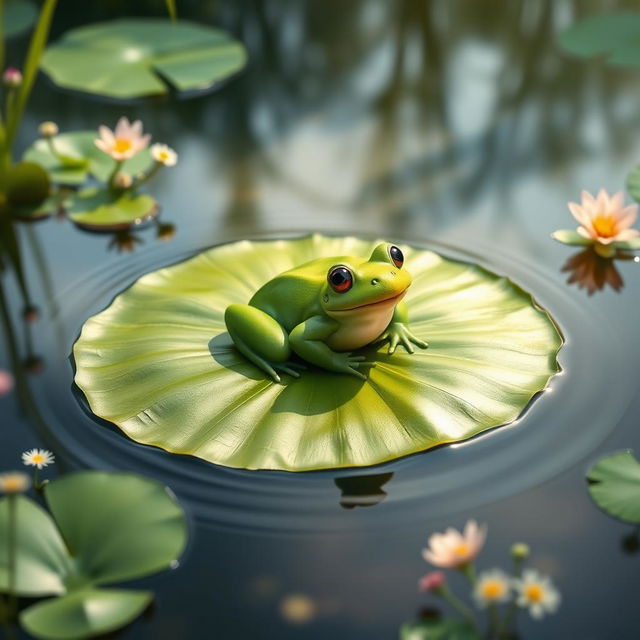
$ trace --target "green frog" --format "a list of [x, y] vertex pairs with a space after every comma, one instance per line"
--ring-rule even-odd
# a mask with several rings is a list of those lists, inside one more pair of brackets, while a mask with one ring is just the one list
[[361, 369], [376, 365], [361, 355], [352, 355], [353, 351], [375, 342], [389, 341], [388, 353], [394, 353], [399, 343], [410, 353], [414, 353], [413, 344], [426, 349], [428, 344], [414, 335], [409, 328], [408, 311], [403, 299], [412, 281], [411, 275], [403, 268], [404, 258], [402, 251], [395, 245], [382, 243], [375, 248], [369, 259], [349, 256], [319, 258], [282, 273], [266, 283], [256, 292], [247, 305], [233, 303], [225, 310], [225, 324], [235, 345], [240, 352], [277, 382], [281, 381], [279, 372], [299, 378], [300, 363], [290, 361], [293, 352], [303, 360], [326, 370], [367, 379]]

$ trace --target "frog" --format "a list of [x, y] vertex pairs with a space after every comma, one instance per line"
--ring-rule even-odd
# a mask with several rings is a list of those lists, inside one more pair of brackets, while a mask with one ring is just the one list
[[393, 355], [400, 344], [409, 354], [416, 353], [413, 345], [425, 350], [429, 345], [410, 330], [408, 309], [404, 298], [412, 282], [411, 274], [404, 268], [404, 254], [398, 246], [385, 242], [377, 245], [368, 259], [354, 256], [320, 257], [281, 273], [268, 281], [256, 291], [247, 304], [233, 303], [226, 308], [224, 318], [228, 333], [238, 351], [277, 383], [281, 382], [281, 373], [298, 379], [307, 366], [291, 359], [295, 353], [302, 361], [327, 371], [367, 379], [363, 371], [376, 365], [363, 355], [353, 353], [367, 345], [388, 342], [388, 353]]

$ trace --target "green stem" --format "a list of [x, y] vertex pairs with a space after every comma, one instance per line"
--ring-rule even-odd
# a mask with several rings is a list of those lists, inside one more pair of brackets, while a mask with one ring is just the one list
[[124, 162], [123, 160], [117, 160], [114, 168], [108, 179], [107, 185], [108, 183], [109, 188], [114, 189], [115, 187], [115, 179], [122, 166]]
[[8, 582], [9, 604], [9, 613], [10, 617], [14, 616], [17, 609], [16, 586], [16, 544], [17, 540], [16, 531], [17, 527], [16, 508], [16, 494], [10, 494], [7, 496], [8, 502], [8, 535], [7, 539], [8, 559]]
[[489, 630], [489, 638], [493, 639], [497, 637], [498, 631], [500, 628], [500, 621], [497, 608], [494, 602], [488, 606]]
[[473, 588], [476, 584], [477, 580], [475, 567], [472, 561], [466, 564], [459, 567], [459, 569], [467, 579]]
[[508, 633], [510, 629], [518, 609], [516, 602], [512, 602], [508, 609], [504, 619], [503, 619], [502, 623], [498, 625], [497, 630], [497, 636], [498, 640], [506, 640], [508, 637]]
[[450, 591], [448, 587], [442, 586], [436, 593], [439, 595], [458, 612], [477, 630], [477, 622], [474, 614], [471, 609], [460, 600]]
[[47, 144], [52, 155], [58, 159], [64, 165], [64, 157], [58, 151], [56, 147], [54, 142], [53, 137], [48, 136], [44, 139], [46, 139]]
[[3, 152], [10, 152], [32, 89], [35, 81], [40, 63], [48, 37], [53, 16], [58, 0], [44, 0], [39, 15], [30, 43], [23, 69], [23, 79], [11, 112], [6, 115], [6, 121], [7, 129]]
[[147, 182], [155, 176], [164, 165], [160, 162], [156, 162], [146, 175], [139, 179], [134, 181], [132, 185], [126, 190], [132, 190], [138, 187]]

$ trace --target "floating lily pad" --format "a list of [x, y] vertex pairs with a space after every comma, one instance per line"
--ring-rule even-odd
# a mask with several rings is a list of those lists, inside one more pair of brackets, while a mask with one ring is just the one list
[[640, 66], [640, 13], [636, 12], [621, 12], [619, 13], [604, 13], [590, 16], [576, 23], [562, 33], [559, 38], [559, 43], [565, 50], [574, 55], [584, 57], [602, 56], [609, 64], [624, 66]]
[[455, 620], [437, 619], [405, 623], [400, 629], [399, 640], [481, 640], [482, 636], [468, 623]]
[[34, 24], [38, 14], [38, 10], [34, 3], [26, 0], [7, 0], [4, 9], [4, 33], [5, 37], [10, 37], [18, 34], [26, 30]]
[[116, 192], [106, 189], [91, 188], [81, 191], [71, 199], [67, 212], [69, 218], [75, 223], [83, 228], [94, 231], [116, 231], [126, 229], [140, 224], [151, 219], [157, 215], [159, 208], [157, 201], [148, 194], [137, 194], [133, 192]]
[[66, 32], [61, 40], [47, 48], [42, 61], [42, 68], [58, 86], [112, 98], [127, 99], [167, 93], [172, 86], [179, 91], [206, 90], [240, 70], [246, 64], [246, 52], [243, 46], [223, 31], [206, 26], [185, 21], [173, 22], [167, 19], [140, 18], [119, 20], [89, 25]]
[[[48, 484], [45, 490], [45, 497], [53, 518], [32, 500], [21, 496], [16, 498], [17, 548], [15, 591], [21, 597], [54, 597], [25, 608], [19, 619], [28, 632], [39, 638], [64, 639], [82, 638], [112, 631], [128, 623], [143, 611], [152, 598], [152, 592], [142, 591], [103, 589], [103, 585], [145, 576], [167, 568], [181, 555], [186, 543], [186, 523], [182, 509], [162, 485], [132, 474], [88, 471], [65, 476]], [[9, 591], [7, 535], [10, 499], [5, 498], [0, 501], [0, 592]]]
[[636, 460], [631, 451], [627, 450], [604, 457], [589, 471], [587, 478], [589, 482], [589, 493], [598, 506], [607, 513], [626, 522], [640, 524], [640, 463]]
[[118, 425], [132, 439], [177, 453], [190, 454], [221, 465], [254, 469], [306, 470], [371, 465], [447, 443], [463, 440], [486, 430], [513, 421], [559, 369], [556, 355], [563, 341], [550, 317], [533, 302], [530, 295], [509, 281], [479, 267], [448, 259], [429, 251], [405, 247], [405, 267], [415, 278], [406, 298], [415, 335], [430, 342], [429, 348], [412, 355], [400, 351], [388, 356], [387, 347], [371, 346], [362, 351], [377, 362], [366, 381], [309, 367], [298, 380], [285, 377], [283, 385], [274, 383], [235, 350], [225, 328], [223, 313], [230, 303], [246, 303], [263, 283], [284, 271], [321, 256], [369, 256], [377, 243], [351, 237], [336, 238], [315, 235], [303, 239], [236, 243], [213, 248], [185, 262], [148, 274], [117, 298], [111, 306], [87, 322], [75, 347], [76, 383], [84, 392], [95, 414]]
[[[38, 140], [24, 153], [23, 160], [41, 164], [49, 173], [53, 182], [65, 185], [83, 185], [90, 175], [104, 183], [108, 180], [115, 167], [115, 160], [96, 147], [94, 142], [98, 137], [98, 133], [94, 131], [78, 131], [58, 135], [53, 140], [58, 157], [53, 154], [47, 141], [43, 139]], [[121, 170], [132, 175], [147, 171], [154, 162], [148, 149], [144, 149], [132, 158], [125, 161]]]

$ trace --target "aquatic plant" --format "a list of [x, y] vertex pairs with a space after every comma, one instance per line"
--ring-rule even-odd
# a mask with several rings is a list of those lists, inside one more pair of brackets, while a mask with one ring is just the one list
[[523, 565], [530, 555], [529, 547], [523, 543], [517, 543], [511, 546], [512, 574], [496, 568], [476, 573], [476, 560], [486, 540], [486, 527], [470, 519], [462, 533], [451, 527], [444, 533], [432, 534], [422, 554], [425, 560], [438, 567], [454, 569], [465, 575], [471, 589], [471, 596], [477, 608], [487, 613], [488, 627], [486, 634], [481, 633], [477, 617], [469, 606], [452, 592], [448, 585], [446, 574], [441, 571], [429, 572], [419, 580], [419, 590], [441, 598], [463, 617], [462, 621], [438, 618], [404, 624], [400, 632], [400, 640], [427, 640], [452, 637], [474, 640], [485, 638], [492, 640], [501, 640], [512, 637], [513, 627], [517, 613], [525, 608], [535, 620], [557, 611], [561, 600], [560, 593], [549, 578]]
[[42, 489], [48, 481], [40, 482], [39, 479], [39, 471], [54, 463], [55, 459], [54, 455], [48, 450], [35, 448], [22, 453], [22, 461], [25, 466], [30, 466], [34, 467], [33, 483], [34, 487], [37, 491], [41, 491]]
[[640, 524], [640, 464], [629, 449], [602, 457], [589, 471], [587, 477], [589, 494], [597, 505], [608, 514], [623, 521], [634, 524]]
[[597, 253], [604, 257], [613, 257], [618, 250], [640, 250], [640, 231], [632, 228], [637, 216], [638, 205], [634, 204], [624, 206], [624, 195], [621, 191], [611, 196], [604, 189], [600, 189], [596, 198], [584, 189], [581, 195], [581, 205], [573, 202], [568, 203], [569, 210], [579, 224], [575, 231], [567, 230], [559, 230], [552, 233], [553, 238], [564, 244], [582, 246], [592, 246]]
[[[130, 473], [84, 471], [68, 475], [46, 484], [43, 491], [48, 511], [24, 494], [31, 482], [25, 473], [0, 474], [0, 490], [7, 494], [0, 502], [0, 590], [6, 597], [1, 608], [0, 621], [7, 625], [16, 618], [24, 630], [38, 638], [61, 640], [84, 638], [113, 631], [132, 621], [148, 606], [153, 597], [153, 592], [106, 587], [113, 584], [148, 575], [174, 566], [184, 549], [187, 538], [185, 515], [174, 497], [163, 485]], [[18, 611], [17, 597], [39, 599]]]

